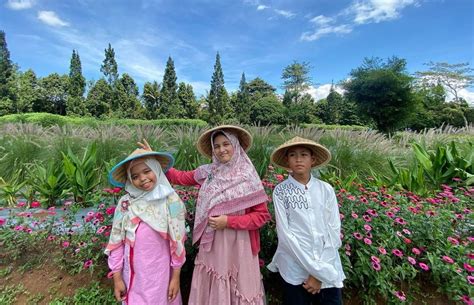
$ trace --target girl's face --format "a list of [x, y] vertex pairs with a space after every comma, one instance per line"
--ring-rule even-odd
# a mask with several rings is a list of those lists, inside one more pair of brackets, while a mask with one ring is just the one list
[[230, 161], [231, 160], [234, 153], [234, 149], [229, 139], [223, 135], [219, 134], [214, 138], [213, 143], [213, 152], [217, 158], [221, 163], [226, 163]]
[[137, 188], [144, 191], [149, 191], [153, 189], [157, 182], [157, 178], [155, 174], [144, 162], [140, 162], [132, 167], [130, 170], [132, 184]]

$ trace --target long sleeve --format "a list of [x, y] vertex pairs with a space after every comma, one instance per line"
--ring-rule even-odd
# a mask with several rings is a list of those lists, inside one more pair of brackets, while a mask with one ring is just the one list
[[185, 186], [193, 186], [198, 184], [194, 178], [194, 176], [195, 170], [191, 171], [181, 171], [174, 168], [171, 168], [166, 172], [166, 176], [172, 185], [173, 184]]
[[123, 244], [111, 251], [109, 256], [108, 257], [108, 266], [112, 273], [115, 273], [121, 271], [123, 267], [124, 257], [124, 246]]
[[[325, 212], [328, 228], [328, 233], [331, 244], [337, 251], [341, 247], [342, 243], [340, 236], [341, 224], [338, 206], [337, 199], [335, 193], [332, 188], [331, 191], [326, 202], [326, 214]], [[336, 251], [336, 255], [338, 252]]]
[[298, 239], [292, 232], [289, 227], [287, 218], [283, 203], [274, 193], [273, 199], [275, 210], [277, 231], [279, 247], [282, 247], [287, 254], [292, 256], [297, 263], [310, 274], [324, 283], [334, 283], [338, 278], [338, 274], [335, 268], [331, 265], [321, 260], [321, 258], [313, 258], [310, 253], [306, 253], [299, 244]]
[[238, 230], [256, 230], [260, 228], [267, 222], [272, 218], [268, 210], [266, 201], [265, 202], [249, 208], [248, 208], [245, 215], [237, 215], [227, 216], [227, 227]]

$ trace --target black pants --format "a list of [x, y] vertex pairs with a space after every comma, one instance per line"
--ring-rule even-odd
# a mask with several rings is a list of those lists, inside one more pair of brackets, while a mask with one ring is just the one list
[[286, 283], [283, 279], [283, 295], [284, 293], [283, 302], [284, 305], [342, 305], [342, 293], [341, 288], [329, 288], [321, 289], [319, 293], [313, 295], [305, 290], [302, 285], [293, 285]]

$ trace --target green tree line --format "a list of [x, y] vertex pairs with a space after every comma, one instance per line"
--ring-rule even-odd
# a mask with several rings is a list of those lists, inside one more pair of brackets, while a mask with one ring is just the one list
[[[73, 116], [86, 116], [100, 118], [158, 119], [202, 119], [211, 124], [228, 123], [255, 124], [259, 125], [315, 123], [370, 126], [386, 133], [405, 128], [417, 130], [445, 125], [462, 126], [474, 122], [474, 109], [459, 94], [460, 90], [471, 86], [474, 82], [473, 70], [468, 63], [427, 63], [427, 71], [420, 71], [411, 76], [407, 71], [405, 59], [395, 57], [384, 60], [379, 58], [366, 58], [361, 65], [350, 72], [348, 79], [332, 86], [326, 98], [317, 101], [308, 93], [313, 85], [311, 75], [312, 68], [309, 63], [295, 61], [284, 68], [281, 75], [283, 94], [278, 94], [277, 89], [258, 76], [248, 82], [244, 72], [237, 90], [230, 93], [226, 90], [220, 56], [217, 52], [209, 91], [198, 99], [191, 85], [184, 82], [178, 82], [173, 59], [169, 56], [161, 83], [155, 80], [145, 83], [141, 93], [134, 79], [127, 73], [120, 73], [115, 57], [115, 51], [110, 43], [104, 51], [104, 57], [100, 70], [103, 75], [98, 81], [87, 81], [83, 75], [79, 51], [72, 50], [68, 76], [53, 73], [45, 77], [38, 77], [32, 69], [22, 71], [10, 59], [5, 32], [0, 31], [0, 115], [34, 112], [42, 112]], [[448, 93], [454, 98], [449, 101], [445, 101]]]

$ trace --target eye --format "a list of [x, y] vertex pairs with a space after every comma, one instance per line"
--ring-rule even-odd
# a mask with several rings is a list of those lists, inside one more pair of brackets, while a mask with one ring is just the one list
[[131, 178], [133, 180], [135, 180], [139, 177], [136, 175], [132, 175]]

